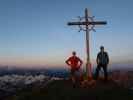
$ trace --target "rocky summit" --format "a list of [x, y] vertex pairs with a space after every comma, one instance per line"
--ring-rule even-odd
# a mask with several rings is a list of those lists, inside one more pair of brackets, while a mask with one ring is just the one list
[[95, 80], [88, 81], [84, 81], [79, 85], [74, 86], [71, 82], [70, 80], [55, 80], [43, 87], [44, 86], [38, 87], [40, 86], [36, 85], [32, 87], [26, 88], [19, 91], [14, 95], [9, 97], [5, 99], [8, 100], [133, 100], [133, 91], [127, 88], [125, 88], [121, 86], [117, 85], [118, 84], [111, 80], [110, 80], [107, 82], [101, 81], [103, 80], [93, 81]]

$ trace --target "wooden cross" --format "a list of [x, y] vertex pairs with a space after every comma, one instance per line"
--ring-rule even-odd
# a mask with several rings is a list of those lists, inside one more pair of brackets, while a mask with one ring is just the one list
[[105, 21], [95, 21], [91, 20], [90, 22], [89, 18], [93, 18], [88, 16], [88, 11], [86, 7], [85, 12], [85, 17], [82, 17], [86, 20], [85, 21], [73, 22], [68, 22], [68, 25], [74, 25], [85, 26], [85, 29], [82, 30], [86, 31], [86, 51], [87, 55], [86, 64], [86, 73], [87, 77], [92, 78], [91, 66], [90, 55], [90, 51], [89, 36], [89, 31], [94, 30], [92, 26], [90, 29], [90, 26], [100, 25], [104, 25], [108, 23]]

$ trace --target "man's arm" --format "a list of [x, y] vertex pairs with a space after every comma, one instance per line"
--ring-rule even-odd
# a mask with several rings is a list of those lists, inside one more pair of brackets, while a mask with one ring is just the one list
[[107, 52], [106, 51], [107, 60], [107, 64], [109, 64], [109, 57]]
[[98, 52], [96, 60], [97, 64], [99, 64], [99, 54]]
[[65, 61], [67, 65], [71, 66], [70, 65], [70, 62], [69, 64], [70, 59], [70, 58]]
[[80, 58], [78, 58], [79, 62], [79, 67], [82, 66], [83, 62]]
[[80, 58], [79, 62], [80, 60], [80, 66], [82, 66], [83, 62]]

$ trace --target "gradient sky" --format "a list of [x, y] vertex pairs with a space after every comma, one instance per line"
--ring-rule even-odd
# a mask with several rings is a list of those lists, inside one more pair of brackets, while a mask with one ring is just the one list
[[67, 57], [70, 56], [73, 50], [77, 51], [78, 56], [82, 58], [85, 62], [86, 55], [85, 42], [85, 32], [79, 32], [77, 27], [66, 26], [68, 21], [76, 21], [77, 16], [84, 16], [84, 9], [88, 7], [90, 15], [95, 16], [95, 20], [106, 20], [108, 24], [105, 26], [101, 26], [95, 27], [96, 32], [91, 32], [91, 59], [94, 64], [95, 62], [96, 56], [99, 51], [99, 46], [104, 45], [106, 50], [110, 54], [111, 63], [133, 63], [133, 27], [132, 29], [133, 23], [133, 5], [132, 7], [133, 1], [131, 0], [0, 0], [0, 65], [7, 65], [30, 66], [51, 66], [49, 67], [56, 66], [64, 66], [65, 64], [64, 62]]

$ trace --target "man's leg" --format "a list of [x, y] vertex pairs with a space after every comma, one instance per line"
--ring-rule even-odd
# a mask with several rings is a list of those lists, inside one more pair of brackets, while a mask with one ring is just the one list
[[97, 65], [95, 76], [96, 81], [99, 75], [99, 72], [101, 68], [101, 66], [99, 65]]
[[74, 88], [77, 86], [77, 81], [76, 70], [72, 69], [71, 70], [71, 76], [72, 84]]
[[77, 69], [77, 71], [76, 69], [74, 73], [75, 79], [75, 85], [78, 86], [80, 85], [81, 80], [82, 81], [81, 77], [82, 79], [82, 70], [81, 69]]
[[78, 72], [78, 81], [83, 81], [83, 73], [81, 68], [77, 70]]
[[103, 66], [104, 74], [104, 80], [107, 81], [108, 79], [108, 74], [107, 69], [107, 65], [105, 65]]
[[75, 82], [75, 75], [74, 74], [75, 72], [72, 68], [71, 70], [71, 79], [74, 84]]

